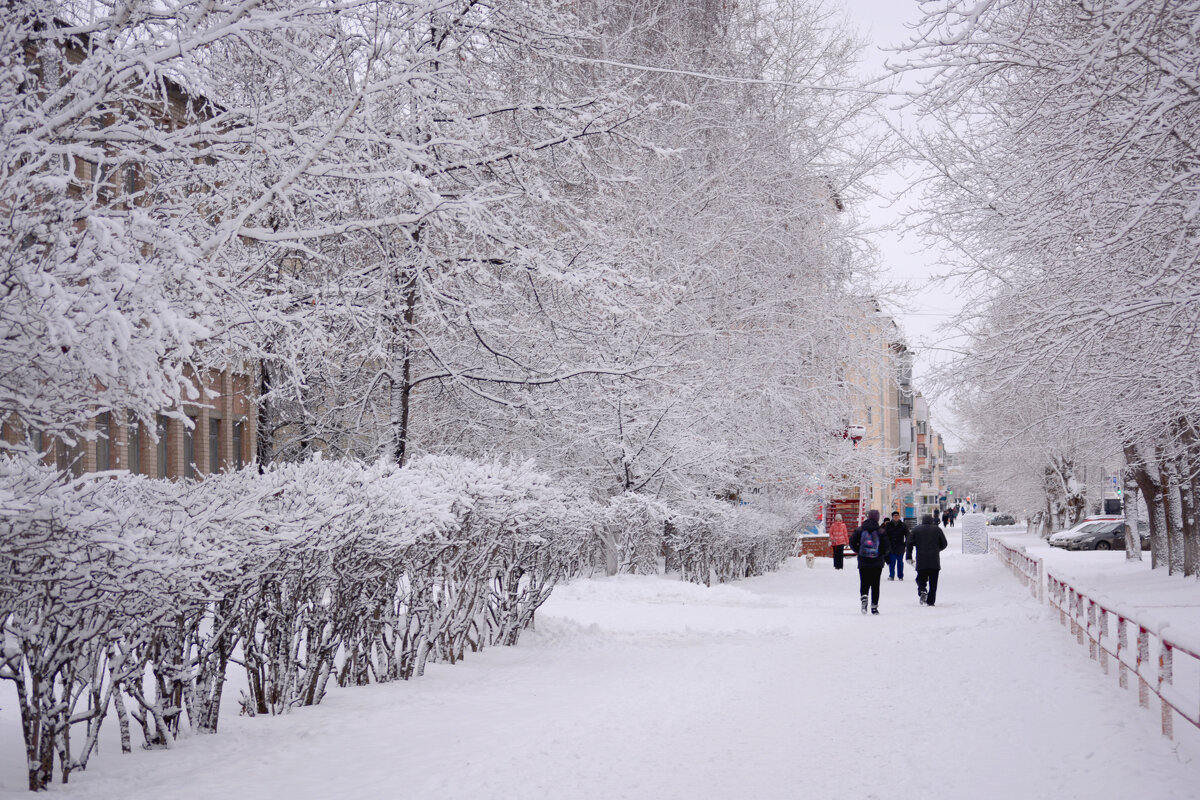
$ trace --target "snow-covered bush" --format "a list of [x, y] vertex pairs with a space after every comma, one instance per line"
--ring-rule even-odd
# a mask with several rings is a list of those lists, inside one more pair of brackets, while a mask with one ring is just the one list
[[699, 499], [676, 508], [667, 522], [664, 545], [667, 569], [679, 572], [683, 579], [709, 586], [714, 581], [724, 582], [762, 574], [777, 567], [790, 553], [794, 543], [795, 526], [783, 517], [710, 499]]
[[607, 574], [656, 574], [659, 570], [659, 559], [663, 552], [664, 525], [671, 512], [664, 503], [637, 493], [627, 492], [610, 499], [599, 512], [600, 526], [598, 531]]
[[273, 714], [322, 701], [331, 678], [344, 686], [419, 677], [430, 660], [453, 663], [489, 645], [514, 645], [560, 579], [589, 574], [603, 563], [610, 572], [657, 573], [660, 553], [684, 579], [709, 585], [761, 573], [778, 565], [792, 546], [790, 528], [781, 517], [702, 499], [676, 508], [630, 493], [601, 504], [567, 494], [530, 465], [483, 464], [454, 457], [427, 457], [404, 467], [318, 459], [213, 476], [200, 483], [160, 481], [132, 475], [90, 475], [65, 483], [62, 474], [24, 456], [0, 458], [0, 622], [4, 626], [0, 677], [15, 682], [33, 789], [48, 785], [56, 762], [63, 780], [87, 764], [109, 709], [115, 711], [125, 752], [131, 749], [131, 720], [141, 728], [144, 748], [170, 747], [185, 723], [192, 732], [216, 732], [228, 667], [241, 664], [249, 677], [242, 713]]
[[[87, 477], [65, 484], [58, 473], [26, 459], [2, 458], [0, 464], [0, 612], [5, 636], [0, 676], [15, 682], [29, 756], [31, 789], [49, 784], [56, 758], [64, 781], [72, 769], [85, 767], [108, 709], [116, 711], [124, 749], [130, 749], [130, 718], [140, 725], [146, 747], [170, 747], [186, 715], [191, 731], [215, 732], [227, 669], [234, 660], [248, 671], [249, 695], [242, 700], [245, 713], [274, 713], [321, 701], [331, 677], [344, 684], [419, 676], [429, 659], [451, 661], [490, 644], [514, 644], [558, 579], [578, 571], [595, 546], [594, 518], [573, 514], [563, 495], [530, 467], [475, 464], [458, 459], [426, 459], [406, 468], [318, 460], [212, 477], [201, 483], [174, 483], [131, 476]], [[72, 748], [72, 729], [86, 723], [86, 737]]]

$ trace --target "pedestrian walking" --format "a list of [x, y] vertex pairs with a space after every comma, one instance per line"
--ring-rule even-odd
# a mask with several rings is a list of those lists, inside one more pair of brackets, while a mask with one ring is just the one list
[[829, 538], [833, 553], [833, 561], [835, 570], [843, 569], [845, 547], [849, 542], [849, 533], [842, 516], [839, 512], [829, 527]]
[[888, 548], [887, 563], [889, 571], [889, 580], [903, 580], [904, 574], [904, 553], [907, 535], [907, 528], [901, 519], [898, 511], [893, 511], [891, 519], [884, 524], [884, 535], [887, 540]]
[[940, 552], [947, 547], [947, 541], [943, 531], [936, 523], [933, 515], [924, 515], [921, 525], [914, 527], [909, 537], [909, 542], [916, 552], [916, 579], [919, 598], [921, 605], [935, 606], [940, 568]]
[[872, 509], [860, 527], [851, 534], [849, 546], [857, 555], [860, 578], [860, 590], [861, 610], [863, 614], [868, 614], [868, 601], [870, 601], [870, 614], [878, 615], [881, 574], [888, 551], [888, 546], [879, 524], [879, 510]]
[[941, 513], [941, 519], [943, 527], [949, 527], [950, 515], [948, 510], [946, 510]]

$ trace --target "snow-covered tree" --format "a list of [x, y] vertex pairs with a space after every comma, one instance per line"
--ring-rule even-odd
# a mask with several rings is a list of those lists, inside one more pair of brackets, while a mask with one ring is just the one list
[[[1128, 457], [1130, 469], [1143, 471], [1142, 494], [1150, 507], [1155, 564], [1193, 574], [1198, 573], [1196, 515], [1189, 513], [1200, 467], [1191, 433], [1200, 400], [1193, 365], [1200, 350], [1196, 288], [1200, 283], [1193, 204], [1197, 189], [1198, 97], [1190, 68], [1200, 54], [1195, 6], [1154, 0], [1004, 0], [983, 4], [945, 0], [929, 4], [906, 67], [924, 72], [926, 89], [916, 101], [925, 118], [927, 136], [915, 142], [920, 155], [932, 168], [925, 229], [961, 250], [959, 275], [980, 288], [984, 301], [966, 309], [976, 347], [959, 368], [980, 392], [1045, 411], [1038, 423], [1089, 436], [1092, 446]], [[1027, 398], [1053, 394], [1049, 408]]]

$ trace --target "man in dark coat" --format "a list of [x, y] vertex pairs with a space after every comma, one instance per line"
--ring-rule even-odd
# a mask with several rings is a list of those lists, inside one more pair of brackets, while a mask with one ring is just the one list
[[915, 527], [909, 535], [909, 543], [916, 551], [916, 577], [918, 592], [921, 604], [931, 606], [935, 605], [940, 567], [940, 552], [947, 547], [947, 541], [943, 531], [936, 523], [933, 515], [923, 515], [922, 524]]
[[888, 544], [879, 524], [879, 510], [872, 509], [860, 527], [851, 534], [850, 547], [857, 555], [858, 567], [860, 574], [860, 596], [862, 613], [866, 614], [868, 610], [868, 599], [870, 599], [870, 612], [875, 615], [879, 614], [878, 606], [882, 571], [888, 552]]
[[903, 559], [908, 530], [901, 519], [898, 511], [894, 511], [889, 521], [885, 523], [883, 527], [884, 535], [888, 543], [888, 550], [887, 563], [889, 571], [889, 580], [903, 579], [904, 566]]

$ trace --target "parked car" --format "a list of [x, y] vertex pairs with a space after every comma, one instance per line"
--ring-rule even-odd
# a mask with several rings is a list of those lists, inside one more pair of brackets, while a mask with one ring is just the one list
[[[1097, 523], [1089, 526], [1072, 538], [1066, 541], [1065, 548], [1069, 550], [1109, 550], [1125, 548], [1125, 534], [1126, 526], [1123, 521]], [[1141, 537], [1143, 550], [1149, 548], [1149, 537], [1144, 535]]]
[[992, 526], [999, 526], [1016, 525], [1016, 519], [1012, 514], [1000, 513], [1002, 514], [995, 514], [985, 521], [985, 524]]
[[1087, 517], [1079, 522], [1075, 526], [1050, 536], [1048, 542], [1053, 547], [1066, 547], [1067, 541], [1099, 524], [1121, 522], [1124, 517], [1117, 515], [1098, 515]]

